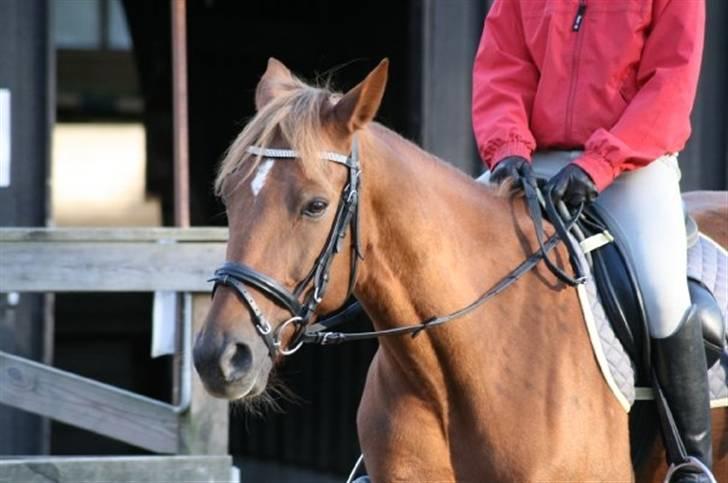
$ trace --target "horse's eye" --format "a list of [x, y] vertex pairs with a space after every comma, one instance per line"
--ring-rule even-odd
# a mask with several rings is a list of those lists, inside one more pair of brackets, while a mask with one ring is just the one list
[[317, 217], [322, 216], [328, 206], [328, 201], [324, 199], [320, 198], [315, 198], [306, 205], [303, 211], [303, 214], [310, 217]]

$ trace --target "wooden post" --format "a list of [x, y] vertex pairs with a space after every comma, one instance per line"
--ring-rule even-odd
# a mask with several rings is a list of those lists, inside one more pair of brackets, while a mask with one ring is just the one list
[[176, 226], [184, 228], [190, 226], [189, 187], [189, 156], [188, 133], [188, 104], [187, 81], [187, 58], [186, 53], [187, 47], [186, 24], [186, 0], [171, 0], [172, 42], [172, 56], [173, 66], [172, 70], [173, 92], [173, 117], [174, 143], [173, 147], [174, 159], [174, 217]]
[[[174, 169], [173, 173], [174, 181], [174, 222], [177, 227], [186, 228], [190, 227], [189, 184], [188, 108], [187, 69], [186, 0], [171, 0], [171, 31], [173, 102], [173, 149]], [[183, 299], [178, 295], [176, 299], [179, 317], [177, 321], [177, 351], [173, 358], [172, 400], [178, 405], [181, 400], [180, 390], [181, 384], [180, 376], [184, 370], [181, 351], [183, 327], [182, 314]]]
[[[198, 375], [193, 371], [192, 377], [190, 405], [189, 410], [182, 414], [180, 419], [179, 454], [228, 454], [228, 401], [213, 398], [206, 393]], [[211, 302], [209, 294], [192, 294], [191, 313], [191, 334], [192, 338], [201, 329]]]

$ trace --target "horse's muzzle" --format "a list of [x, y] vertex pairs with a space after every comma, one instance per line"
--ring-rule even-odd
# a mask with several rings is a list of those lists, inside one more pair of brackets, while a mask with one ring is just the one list
[[231, 340], [227, 337], [223, 338], [208, 337], [204, 332], [199, 334], [195, 342], [193, 353], [194, 365], [207, 391], [213, 396], [228, 399], [236, 399], [245, 396], [252, 391], [256, 383], [258, 371], [254, 369], [253, 353], [249, 345], [243, 341]]

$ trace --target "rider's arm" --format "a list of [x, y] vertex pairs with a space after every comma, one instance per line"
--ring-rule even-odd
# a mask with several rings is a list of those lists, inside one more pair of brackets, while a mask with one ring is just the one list
[[621, 172], [642, 167], [664, 154], [677, 152], [683, 148], [690, 134], [690, 114], [695, 96], [703, 47], [705, 8], [703, 0], [655, 0], [653, 8], [653, 23], [645, 44], [641, 61], [637, 73], [637, 92], [626, 107], [621, 117], [611, 129], [598, 129], [586, 141], [584, 155], [575, 162], [588, 173], [601, 191]]
[[473, 80], [472, 122], [481, 158], [491, 168], [499, 161], [510, 156], [519, 156], [529, 160], [536, 145], [534, 138], [529, 129], [529, 119], [538, 80], [538, 72], [532, 61], [524, 40], [520, 11], [520, 2], [511, 0], [496, 0], [486, 19], [483, 33], [474, 63]]

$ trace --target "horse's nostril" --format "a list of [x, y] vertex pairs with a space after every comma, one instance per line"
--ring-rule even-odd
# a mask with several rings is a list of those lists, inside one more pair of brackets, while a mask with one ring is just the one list
[[250, 367], [252, 363], [252, 354], [247, 344], [235, 343], [236, 349], [231, 361], [233, 365], [236, 369], [241, 370], [247, 371]]
[[248, 345], [243, 343], [231, 343], [226, 349], [223, 354], [220, 361], [223, 374], [228, 381], [239, 379], [245, 375], [250, 369], [252, 365], [252, 353]]

